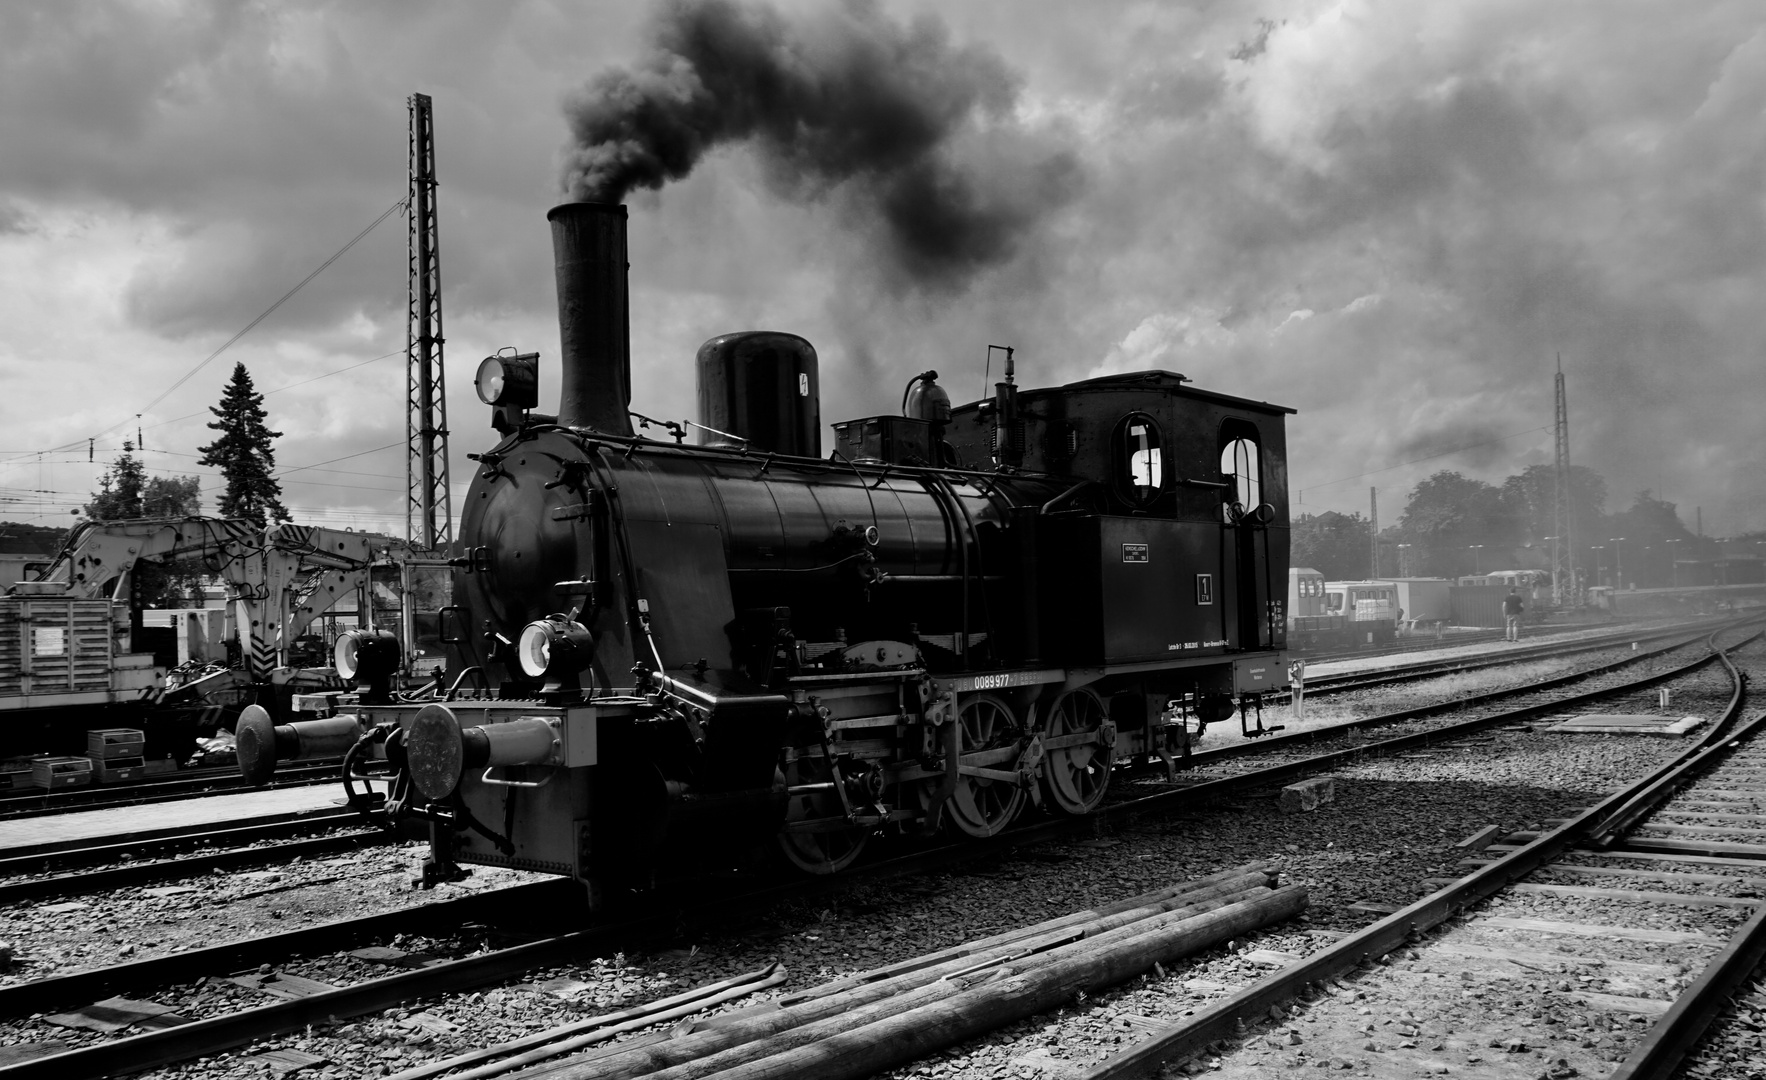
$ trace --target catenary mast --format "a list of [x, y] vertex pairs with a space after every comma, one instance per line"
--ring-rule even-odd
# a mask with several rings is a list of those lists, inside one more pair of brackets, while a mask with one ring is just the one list
[[1552, 550], [1553, 601], [1560, 607], [1574, 604], [1578, 598], [1575, 577], [1572, 516], [1573, 506], [1570, 489], [1570, 459], [1566, 385], [1559, 354], [1555, 381], [1555, 422], [1554, 513]]
[[435, 199], [435, 160], [431, 97], [414, 93], [409, 99], [409, 258], [407, 348], [408, 411], [407, 538], [418, 551], [437, 551], [447, 548], [453, 540], [449, 481], [438, 232]]
[[1377, 498], [1377, 488], [1370, 486], [1370, 567], [1369, 580], [1380, 578], [1379, 555], [1379, 524]]

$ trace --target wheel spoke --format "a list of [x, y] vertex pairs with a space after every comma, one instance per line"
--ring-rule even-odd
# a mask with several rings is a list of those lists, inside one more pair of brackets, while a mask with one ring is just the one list
[[[962, 776], [948, 806], [950, 820], [957, 830], [972, 837], [983, 838], [996, 834], [1016, 818], [1026, 801], [1027, 790], [1019, 785], [984, 777]], [[1008, 706], [998, 699], [987, 695], [980, 695], [968, 700], [959, 715], [962, 751], [966, 753], [1005, 747], [1016, 743], [1018, 726]]]
[[[805, 872], [822, 875], [835, 873], [851, 865], [863, 853], [870, 831], [857, 825], [828, 831], [806, 832], [780, 832], [779, 848], [789, 862]], [[786, 824], [841, 816], [845, 811], [837, 792], [823, 790], [791, 797], [787, 803]], [[799, 747], [793, 761], [786, 768], [787, 783], [792, 786], [822, 783], [832, 780], [832, 774], [820, 756], [806, 756], [805, 748]]]
[[[1052, 806], [1072, 816], [1089, 813], [1101, 803], [1107, 790], [1115, 748], [1094, 741], [1050, 751], [1043, 763], [1043, 786]], [[1088, 689], [1079, 689], [1063, 695], [1052, 708], [1047, 731], [1051, 736], [1099, 733], [1107, 714], [1101, 698]]]

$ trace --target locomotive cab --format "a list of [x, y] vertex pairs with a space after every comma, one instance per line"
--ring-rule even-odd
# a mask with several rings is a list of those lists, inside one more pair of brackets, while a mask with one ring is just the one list
[[[1016, 393], [1015, 430], [1000, 433], [1001, 410], [990, 400], [953, 409], [950, 438], [959, 461], [969, 468], [997, 468], [1000, 446], [1021, 447], [1021, 469], [1059, 476], [1066, 482], [1062, 498], [1041, 508], [1036, 523], [1045, 634], [1040, 652], [1059, 662], [1112, 664], [1222, 656], [1284, 648], [1288, 537], [1287, 482], [1282, 419], [1293, 410], [1200, 390], [1173, 372], [1142, 372]], [[1259, 682], [1233, 689], [1256, 692], [1267, 687]]]

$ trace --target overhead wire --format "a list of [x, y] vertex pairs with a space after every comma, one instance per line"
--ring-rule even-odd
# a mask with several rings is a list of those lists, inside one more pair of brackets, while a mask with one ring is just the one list
[[[336, 375], [348, 372], [391, 357], [405, 355], [405, 350], [401, 349], [323, 373], [309, 378], [261, 392], [264, 397], [309, 384]], [[210, 409], [206, 409], [147, 425], [147, 429], [153, 429], [201, 416]], [[23, 453], [36, 453], [32, 451]]]
[[87, 437], [39, 451], [26, 451], [27, 454], [60, 452], [77, 448], [81, 442], [89, 442], [128, 426], [132, 419], [153, 409], [277, 310], [392, 215], [407, 205], [408, 194], [401, 197], [299, 282], [183, 375], [131, 417], [126, 417], [118, 422]]
[[305, 471], [336, 462], [355, 458], [405, 445], [404, 440], [396, 442], [315, 463], [308, 465], [278, 469], [273, 475], [279, 477], [297, 472]]
[[[401, 196], [398, 200], [282, 296], [148, 404], [141, 412], [149, 411], [237, 342], [346, 253], [384, 221], [405, 205], [408, 196]], [[113, 427], [99, 434], [107, 434], [117, 428]]]

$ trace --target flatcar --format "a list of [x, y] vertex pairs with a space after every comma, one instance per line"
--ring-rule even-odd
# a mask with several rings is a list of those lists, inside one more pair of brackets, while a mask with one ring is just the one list
[[[1286, 681], [1287, 480], [1283, 407], [1199, 389], [1174, 372], [1146, 371], [1045, 388], [1018, 387], [1011, 353], [990, 398], [954, 406], [932, 370], [908, 384], [903, 411], [833, 424], [838, 443], [823, 455], [817, 353], [799, 336], [758, 330], [712, 337], [698, 354], [699, 419], [655, 440], [635, 433], [629, 408], [625, 207], [577, 202], [551, 210], [563, 360], [559, 414], [537, 413], [537, 354], [487, 357], [477, 383], [500, 439], [482, 454], [465, 503], [444, 638], [449, 646], [448, 690], [413, 700], [389, 689], [397, 642], [368, 631], [340, 638], [335, 661], [354, 690], [305, 703], [319, 718], [281, 725], [249, 709], [237, 731], [242, 771], [263, 782], [279, 762], [344, 751], [346, 790], [377, 819], [428, 826], [430, 882], [482, 863], [567, 875], [586, 884], [591, 903], [641, 893], [662, 878], [772, 846], [803, 871], [829, 874], [853, 863], [876, 834], [948, 831], [985, 839], [1028, 813], [1085, 814], [1100, 805], [1116, 763], [1178, 755], [1197, 725], [1228, 719]], [[383, 807], [362, 797], [369, 778], [389, 784]]]

